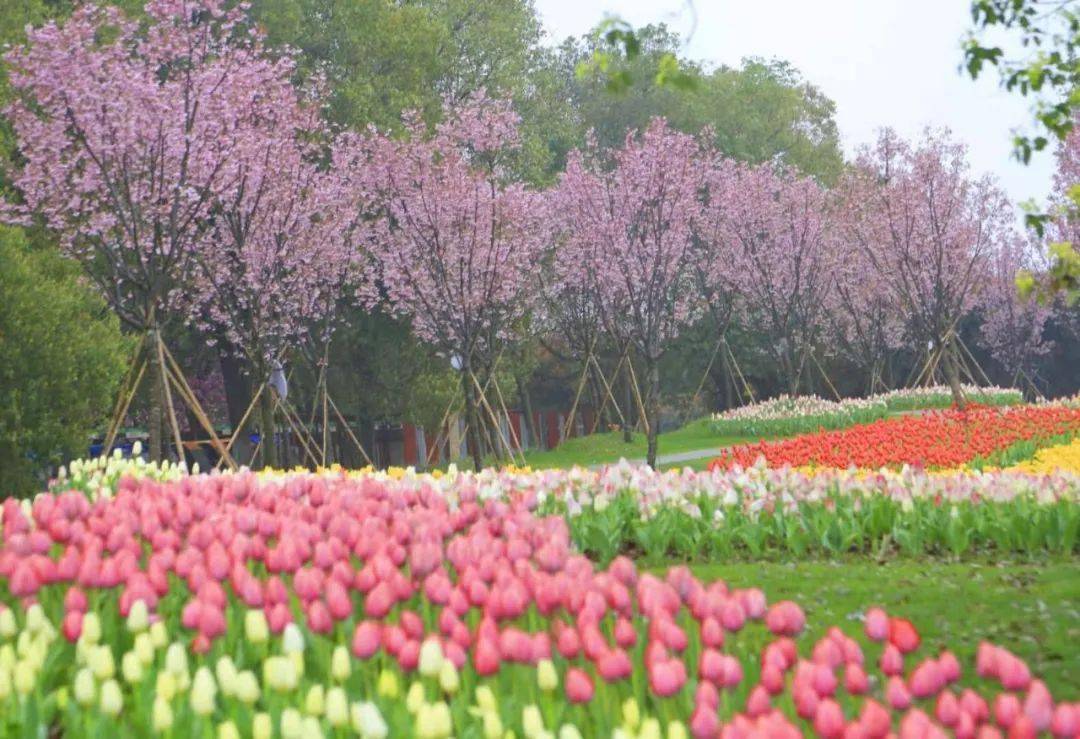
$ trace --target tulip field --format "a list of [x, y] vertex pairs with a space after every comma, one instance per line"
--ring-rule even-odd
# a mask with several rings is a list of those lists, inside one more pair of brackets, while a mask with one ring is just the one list
[[[971, 558], [1075, 561], [1080, 545], [1080, 415], [1072, 403], [927, 412], [731, 449], [705, 471], [658, 471], [625, 462], [593, 470], [341, 470], [204, 473], [116, 458], [76, 463], [33, 501], [4, 500], [0, 560], [0, 735], [22, 736], [327, 737], [786, 737], [1079, 736], [1080, 708], [1074, 679], [1044, 682], [1000, 629], [974, 649], [940, 636], [929, 641], [903, 603], [862, 602], [842, 616], [805, 601], [775, 598], [754, 579], [754, 563], [791, 559]], [[707, 563], [746, 562], [740, 581], [719, 579]]]

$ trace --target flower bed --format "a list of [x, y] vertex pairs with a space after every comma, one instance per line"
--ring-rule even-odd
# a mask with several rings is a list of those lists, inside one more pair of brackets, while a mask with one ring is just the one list
[[[259, 476], [246, 474], [187, 477], [175, 483], [123, 478], [114, 496], [91, 501], [80, 491], [41, 495], [30, 505], [4, 501], [0, 576], [0, 726], [4, 735], [39, 725], [64, 736], [129, 735], [304, 737], [354, 732], [363, 737], [539, 736], [609, 736], [616, 730], [639, 736], [702, 737], [763, 735], [926, 736], [949, 729], [968, 736], [979, 730], [1074, 735], [1080, 718], [1076, 705], [1058, 700], [1006, 649], [984, 645], [975, 664], [961, 666], [946, 645], [923, 645], [911, 622], [867, 605], [859, 631], [835, 627], [814, 644], [802, 636], [807, 614], [794, 602], [769, 603], [761, 590], [700, 581], [682, 567], [654, 577], [622, 557], [601, 569], [575, 551], [564, 518], [538, 515], [534, 506], [594, 474], [581, 471], [550, 475], [351, 476], [346, 474]], [[625, 468], [593, 481], [618, 489]], [[515, 480], [535, 481], [518, 491]]]
[[1053, 437], [1080, 429], [1080, 409], [1062, 405], [1046, 405], [1004, 408], [971, 407], [964, 411], [955, 410], [930, 412], [923, 415], [884, 419], [838, 431], [825, 431], [782, 440], [736, 446], [724, 451], [710, 464], [710, 468], [721, 469], [754, 464], [760, 456], [771, 466], [811, 466], [843, 469], [849, 467], [872, 469], [891, 466], [916, 465], [932, 468], [955, 468], [977, 457], [985, 457], [1020, 441]]
[[[730, 436], [787, 436], [825, 429], [838, 429], [869, 422], [884, 417], [889, 413], [948, 408], [954, 403], [951, 391], [947, 386], [901, 389], [864, 398], [847, 398], [836, 402], [815, 396], [790, 397], [785, 395], [714, 415], [709, 426], [719, 434]], [[1007, 406], [1022, 403], [1022, 394], [1017, 390], [993, 387], [962, 386], [965, 396], [982, 406]]]

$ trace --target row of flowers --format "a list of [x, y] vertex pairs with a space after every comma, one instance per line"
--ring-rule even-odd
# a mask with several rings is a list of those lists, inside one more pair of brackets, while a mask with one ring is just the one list
[[43, 494], [29, 504], [4, 501], [0, 550], [0, 723], [4, 733], [55, 731], [65, 736], [124, 735], [307, 737], [352, 733], [373, 739], [386, 736], [581, 737], [796, 737], [813, 732], [825, 737], [1036, 736], [1073, 737], [1080, 729], [1080, 705], [1053, 696], [1020, 659], [1002, 647], [984, 643], [968, 665], [944, 644], [922, 645], [915, 624], [866, 603], [857, 631], [846, 624], [814, 624], [815, 640], [806, 635], [808, 613], [791, 600], [773, 603], [751, 583], [703, 582], [683, 567], [654, 576], [620, 556], [602, 568], [577, 552], [565, 517], [542, 515], [537, 507], [569, 500], [581, 478], [617, 490], [640, 480], [640, 468], [620, 466], [601, 473], [453, 475], [241, 474], [189, 476], [175, 482], [122, 477], [113, 496], [91, 500], [79, 491]]
[[840, 430], [822, 431], [786, 439], [734, 446], [723, 451], [709, 466], [713, 469], [728, 469], [735, 466], [749, 467], [761, 457], [770, 466], [880, 469], [905, 465], [919, 465], [927, 468], [946, 469], [962, 466], [977, 458], [989, 456], [1019, 442], [1050, 439], [1080, 430], [1080, 408], [1062, 403], [1004, 408], [972, 406], [965, 410], [932, 411], [920, 415], [889, 418]]
[[[723, 436], [788, 436], [825, 429], [838, 429], [883, 418], [889, 414], [907, 411], [948, 408], [954, 403], [950, 388], [941, 386], [895, 390], [865, 398], [848, 398], [837, 401], [827, 400], [814, 395], [794, 397], [784, 395], [713, 415], [709, 427]], [[1003, 406], [1022, 403], [1021, 392], [1012, 389], [989, 387], [963, 386], [964, 393], [978, 404], [988, 406]]]

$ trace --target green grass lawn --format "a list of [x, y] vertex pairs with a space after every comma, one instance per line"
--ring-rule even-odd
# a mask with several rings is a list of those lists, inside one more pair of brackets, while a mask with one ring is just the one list
[[[569, 467], [574, 465], [587, 466], [617, 461], [621, 458], [642, 459], [646, 456], [646, 439], [643, 433], [634, 433], [632, 443], [625, 443], [621, 432], [607, 432], [568, 439], [553, 450], [527, 452], [525, 456], [529, 465], [536, 469]], [[735, 444], [757, 441], [757, 437], [737, 436], [721, 436], [710, 430], [708, 418], [701, 418], [673, 431], [660, 434], [658, 441], [659, 455], [729, 446]], [[700, 463], [703, 469], [708, 460], [704, 459]]]
[[1044, 679], [1057, 699], [1080, 699], [1080, 562], [1074, 559], [1035, 563], [960, 563], [901, 560], [879, 564], [860, 559], [831, 562], [746, 563], [692, 565], [698, 577], [725, 580], [734, 587], [761, 587], [771, 602], [791, 598], [806, 609], [809, 635], [816, 641], [830, 625], [839, 625], [850, 634], [857, 627], [856, 619], [869, 605], [880, 605], [893, 614], [909, 618], [919, 629], [925, 645], [935, 651], [947, 647], [957, 653], [968, 679], [973, 678], [974, 653], [980, 640], [986, 639], [1005, 647], [1027, 661], [1034, 674]]

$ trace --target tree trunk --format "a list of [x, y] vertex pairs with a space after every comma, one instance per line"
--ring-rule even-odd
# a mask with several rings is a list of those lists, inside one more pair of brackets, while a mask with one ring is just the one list
[[728, 348], [726, 344], [722, 347], [720, 359], [721, 363], [720, 368], [722, 376], [721, 380], [723, 388], [723, 409], [728, 410], [732, 408], [734, 402], [733, 393], [734, 381], [733, 372], [728, 355]]
[[147, 452], [151, 462], [160, 462], [163, 458], [163, 385], [165, 381], [163, 370], [159, 362], [156, 343], [158, 339], [155, 331], [151, 331], [146, 343], [148, 356], [148, 381], [146, 386], [149, 392], [148, 403], [148, 447]]
[[278, 462], [275, 441], [274, 403], [274, 389], [267, 387], [260, 401], [260, 411], [261, 419], [260, 426], [261, 450], [260, 454], [263, 468], [276, 467]]
[[622, 384], [624, 397], [624, 413], [622, 426], [623, 442], [629, 444], [633, 442], [633, 429], [635, 413], [635, 406], [633, 390], [631, 386], [632, 381], [628, 358], [627, 363], [622, 374], [623, 376]]
[[474, 466], [474, 470], [479, 471], [482, 467], [482, 459], [483, 455], [479, 414], [477, 412], [477, 402], [472, 385], [470, 381], [471, 377], [470, 369], [467, 364], [461, 371], [466, 416], [467, 432], [467, 445], [471, 454]]
[[657, 469], [657, 452], [659, 429], [659, 404], [660, 388], [659, 363], [656, 359], [646, 356], [647, 378], [647, 391], [645, 401], [646, 418], [648, 426], [647, 445], [647, 464], [654, 469]]
[[527, 383], [520, 376], [515, 373], [515, 381], [526, 419], [530, 442], [529, 447], [540, 447], [540, 434], [533, 411], [531, 396]]
[[966, 408], [967, 403], [962, 390], [955, 342], [950, 340], [948, 344], [944, 349], [945, 357], [944, 355], [945, 364], [944, 371], [952, 393], [954, 403], [956, 407], [962, 410]]

